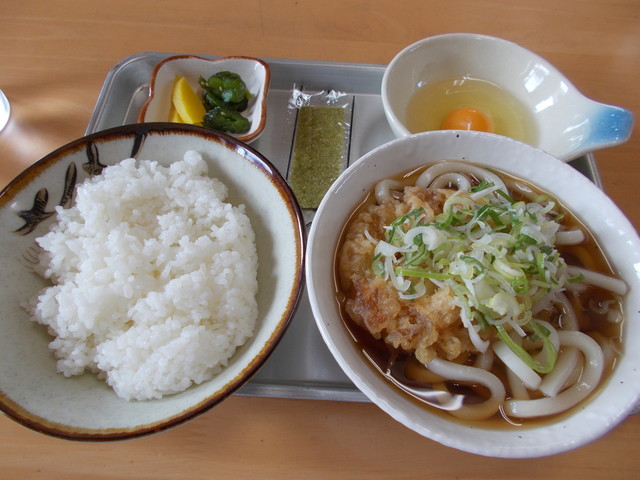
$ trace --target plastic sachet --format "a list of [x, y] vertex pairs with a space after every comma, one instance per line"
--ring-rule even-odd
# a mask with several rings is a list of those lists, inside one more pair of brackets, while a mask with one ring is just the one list
[[345, 93], [333, 90], [311, 91], [298, 89], [294, 85], [288, 104], [288, 110], [291, 117], [295, 119], [295, 127], [288, 171], [287, 179], [302, 209], [316, 209], [329, 188], [347, 166], [350, 140], [350, 130], [352, 114], [352, 96]]

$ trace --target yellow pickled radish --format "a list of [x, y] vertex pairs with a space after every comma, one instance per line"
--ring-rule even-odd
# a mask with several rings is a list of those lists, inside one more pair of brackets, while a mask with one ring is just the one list
[[172, 103], [177, 113], [184, 123], [201, 124], [206, 111], [201, 101], [184, 77], [180, 76], [175, 81], [172, 92]]
[[180, 116], [177, 111], [173, 103], [174, 102], [171, 102], [169, 114], [169, 122], [178, 123], [186, 123]]

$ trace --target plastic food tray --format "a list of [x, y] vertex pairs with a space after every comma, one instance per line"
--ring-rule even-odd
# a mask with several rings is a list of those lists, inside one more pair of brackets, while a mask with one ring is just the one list
[[[264, 59], [271, 67], [271, 83], [268, 96], [268, 110], [266, 127], [262, 135], [250, 146], [263, 153], [286, 178], [293, 137], [293, 125], [288, 120], [288, 102], [293, 88], [315, 90], [333, 90], [351, 95], [352, 115], [347, 165], [372, 149], [394, 138], [384, 114], [379, 93], [385, 65], [360, 64], [273, 59]], [[305, 292], [291, 324], [282, 340], [265, 365], [236, 394], [243, 395], [343, 401], [368, 401], [341, 370], [325, 345], [315, 325], [307, 295]], [[125, 58], [112, 68], [105, 80], [87, 129], [87, 134], [113, 127], [137, 122], [138, 113], [148, 94], [148, 86], [152, 68], [171, 53], [145, 52]], [[572, 161], [571, 165], [601, 188], [602, 184], [592, 154]], [[313, 213], [306, 211], [305, 216], [310, 219]], [[204, 57], [217, 58], [209, 55], [200, 55]]]

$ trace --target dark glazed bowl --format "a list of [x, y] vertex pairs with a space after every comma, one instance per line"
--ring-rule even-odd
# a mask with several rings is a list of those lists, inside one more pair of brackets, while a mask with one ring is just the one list
[[[59, 148], [23, 172], [0, 193], [0, 260], [2, 280], [0, 284], [0, 409], [17, 422], [39, 432], [71, 440], [118, 440], [150, 434], [178, 425], [205, 412], [226, 398], [252, 377], [277, 346], [292, 318], [303, 288], [303, 271], [305, 240], [304, 225], [299, 207], [287, 184], [270, 162], [257, 152], [234, 138], [199, 127], [166, 123], [151, 123], [118, 127], [84, 137]], [[151, 401], [129, 402], [120, 398], [104, 383], [91, 374], [68, 378], [56, 372], [56, 361], [47, 346], [51, 339], [43, 326], [30, 321], [28, 313], [21, 305], [47, 284], [33, 272], [32, 257], [36, 238], [44, 234], [53, 218], [50, 214], [57, 204], [67, 206], [71, 202], [74, 185], [103, 168], [130, 157], [157, 161], [164, 166], [181, 159], [186, 150], [198, 150], [209, 165], [209, 172], [228, 187], [230, 204], [244, 204], [256, 235], [259, 263], [258, 324], [253, 337], [237, 350], [224, 370], [214, 378], [178, 394]]]

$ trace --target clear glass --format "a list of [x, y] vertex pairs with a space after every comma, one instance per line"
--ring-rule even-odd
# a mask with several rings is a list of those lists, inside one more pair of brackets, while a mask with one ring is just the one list
[[0, 89], [0, 132], [4, 128], [7, 123], [9, 119], [10, 113], [10, 105], [8, 99]]

